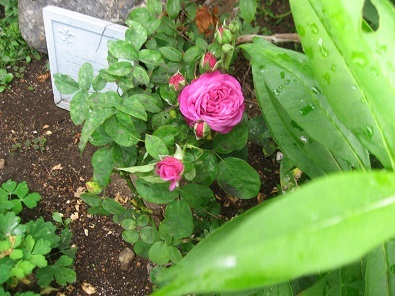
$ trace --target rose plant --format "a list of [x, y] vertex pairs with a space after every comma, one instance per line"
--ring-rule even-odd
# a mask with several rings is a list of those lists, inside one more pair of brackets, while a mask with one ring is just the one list
[[[230, 196], [245, 199], [257, 197], [261, 183], [258, 173], [247, 163], [248, 149], [247, 143], [252, 122], [244, 112], [244, 99], [240, 84], [232, 74], [230, 67], [235, 57], [235, 41], [239, 32], [240, 25], [237, 18], [231, 21], [223, 18], [211, 23], [210, 33], [201, 33], [196, 20], [197, 11], [202, 8], [193, 1], [168, 1], [165, 13], [159, 0], [152, 0], [144, 7], [132, 10], [126, 22], [129, 27], [125, 34], [125, 40], [112, 40], [108, 42], [108, 67], [95, 74], [90, 63], [82, 65], [76, 82], [69, 76], [58, 73], [54, 75], [56, 86], [60, 92], [73, 95], [70, 105], [70, 114], [74, 124], [83, 125], [79, 145], [82, 152], [88, 143], [98, 147], [92, 158], [94, 173], [89, 185], [89, 191], [80, 197], [91, 206], [88, 213], [95, 214], [113, 215], [113, 220], [124, 228], [122, 235], [126, 241], [133, 244], [135, 252], [160, 265], [178, 261], [197, 243], [223, 222], [220, 215], [220, 207], [210, 186], [215, 183]], [[109, 184], [113, 173], [125, 179], [133, 195], [125, 205], [103, 195], [103, 189]], [[116, 90], [106, 87], [107, 83], [116, 83]], [[157, 207], [151, 207], [152, 203], [160, 206], [163, 211], [157, 211]], [[254, 141], [259, 141], [259, 135], [255, 135]]]

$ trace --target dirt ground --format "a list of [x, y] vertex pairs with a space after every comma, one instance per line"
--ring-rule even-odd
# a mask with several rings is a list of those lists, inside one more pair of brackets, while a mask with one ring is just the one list
[[[54, 211], [62, 213], [66, 217], [78, 217], [70, 225], [73, 235], [73, 242], [78, 248], [75, 263], [77, 282], [60, 290], [66, 295], [87, 295], [81, 287], [85, 284], [89, 284], [96, 288], [96, 295], [116, 296], [131, 295], [148, 295], [153, 288], [148, 278], [149, 270], [152, 266], [146, 259], [136, 257], [126, 270], [120, 269], [119, 253], [127, 247], [134, 248], [123, 240], [121, 234], [122, 230], [120, 226], [113, 223], [111, 219], [103, 216], [91, 216], [87, 214], [87, 207], [78, 197], [79, 192], [91, 178], [93, 170], [90, 161], [94, 149], [91, 145], [81, 154], [77, 146], [77, 140], [80, 129], [71, 122], [69, 112], [57, 107], [54, 103], [50, 79], [40, 82], [37, 77], [46, 72], [47, 57], [43, 56], [42, 61], [34, 61], [27, 65], [23, 79], [15, 79], [10, 89], [0, 94], [0, 159], [5, 160], [5, 165], [0, 167], [0, 184], [10, 179], [20, 182], [26, 181], [31, 191], [39, 192], [42, 198], [37, 208], [23, 212], [22, 216], [27, 221], [42, 216], [48, 221], [52, 221], [51, 216]], [[273, 195], [273, 190], [279, 182], [278, 164], [274, 156], [266, 158], [259, 147], [250, 145], [250, 163], [259, 172], [262, 182], [260, 198], [265, 198]], [[236, 69], [236, 73], [240, 73], [247, 102], [248, 114], [259, 114], [259, 109], [254, 99], [252, 77], [245, 75], [249, 65], [244, 64], [242, 69]], [[271, 32], [292, 32], [292, 19], [289, 15], [281, 23], [275, 24], [275, 19], [269, 17], [262, 21], [270, 25]], [[223, 214], [230, 217], [236, 213], [240, 206], [246, 206], [228, 199], [220, 190], [216, 189], [216, 194], [222, 197]], [[128, 194], [121, 180], [116, 180], [106, 191], [106, 196], [113, 197]], [[277, 8], [279, 14], [289, 11], [289, 6], [285, 5]], [[252, 199], [247, 206], [253, 206], [258, 200]], [[33, 147], [34, 140], [38, 143], [38, 147]]]

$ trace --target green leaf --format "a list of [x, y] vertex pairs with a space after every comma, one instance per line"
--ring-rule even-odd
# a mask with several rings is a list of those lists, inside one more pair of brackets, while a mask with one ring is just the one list
[[101, 77], [100, 72], [94, 79], [92, 83], [92, 87], [94, 91], [99, 91], [103, 90], [107, 83], [107, 81]]
[[151, 163], [153, 164], [149, 164], [140, 166], [136, 166], [125, 168], [118, 168], [118, 170], [124, 171], [132, 173], [141, 172], [149, 172], [153, 171], [155, 167], [155, 163]]
[[169, 258], [173, 263], [177, 263], [181, 261], [182, 260], [182, 256], [180, 252], [175, 246], [171, 245], [169, 247], [168, 245], [169, 251]]
[[129, 62], [118, 62], [111, 64], [107, 70], [109, 74], [117, 76], [126, 76], [132, 72], [133, 67], [131, 63]]
[[145, 85], [149, 85], [150, 80], [149, 76], [147, 72], [143, 67], [139, 66], [138, 66], [134, 68], [132, 74], [135, 79], [141, 83]]
[[146, 226], [144, 227], [143, 227], [139, 230], [141, 239], [148, 244], [152, 244], [159, 240], [160, 239], [159, 234], [157, 230], [151, 226]]
[[262, 204], [243, 214], [222, 226], [199, 243], [180, 263], [158, 275], [160, 282], [167, 283], [167, 287], [154, 295], [176, 295], [192, 293], [201, 293], [219, 291], [238, 291], [276, 284], [304, 275], [318, 272], [322, 273], [336, 267], [353, 262], [377, 246], [395, 235], [395, 229], [387, 226], [395, 223], [395, 183], [394, 172], [351, 172], [350, 173], [336, 174], [317, 180], [306, 185], [299, 190]]
[[159, 242], [154, 243], [150, 249], [149, 252], [149, 258], [152, 262], [156, 264], [161, 265], [168, 263], [170, 256], [169, 251], [169, 247], [166, 243], [162, 241], [157, 241]]
[[119, 215], [123, 214], [126, 210], [120, 203], [111, 198], [105, 198], [102, 203], [103, 208], [110, 213], [114, 215]]
[[200, 183], [200, 184], [209, 186], [213, 183], [217, 176], [218, 171], [217, 158], [213, 152], [208, 151], [204, 151], [203, 154], [194, 162], [196, 173], [196, 177], [194, 178], [194, 182]]
[[123, 100], [122, 105], [118, 105], [116, 108], [120, 111], [142, 120], [145, 121], [147, 120], [147, 115], [146, 110], [143, 104], [133, 96], [122, 99]]
[[149, 10], [145, 7], [136, 7], [136, 8], [131, 10], [127, 20], [126, 19], [126, 24], [129, 25], [130, 20], [132, 20], [142, 25], [147, 22], [150, 18], [150, 14]]
[[23, 203], [30, 209], [32, 209], [36, 207], [38, 202], [42, 199], [41, 198], [40, 194], [36, 193], [33, 193], [29, 194], [22, 199]]
[[142, 227], [148, 225], [149, 221], [149, 217], [145, 215], [142, 215], [138, 217], [137, 222], [137, 226]]
[[26, 181], [22, 181], [24, 182], [19, 183], [15, 189], [13, 193], [13, 194], [18, 196], [18, 198], [22, 200], [28, 193], [29, 189], [28, 188]]
[[147, 3], [147, 9], [153, 14], [158, 15], [162, 13], [162, 5], [160, 0], [148, 0]]
[[173, 19], [177, 17], [180, 12], [181, 8], [181, 5], [180, 0], [168, 0], [166, 6], [169, 17]]
[[111, 155], [111, 147], [103, 147], [98, 150], [93, 154], [92, 159], [92, 165], [94, 169], [93, 179], [102, 187], [104, 187], [108, 185], [110, 181], [111, 174], [114, 167], [114, 163], [112, 158]]
[[6, 195], [11, 194], [13, 194], [15, 189], [16, 189], [17, 185], [17, 183], [15, 181], [9, 180], [8, 181], [2, 184], [2, 188], [7, 192]]
[[209, 203], [210, 199], [215, 199], [214, 193], [212, 191], [208, 186], [197, 184], [188, 184], [182, 187], [181, 186], [180, 193], [182, 198], [192, 207], [198, 209], [200, 209], [205, 205]]
[[216, 134], [213, 140], [213, 147], [214, 151], [222, 154], [226, 154], [232, 152], [236, 150], [240, 150], [247, 144], [248, 136], [248, 129], [245, 125], [239, 124], [232, 129], [232, 131], [226, 134]]
[[224, 190], [229, 194], [243, 199], [247, 199], [251, 198], [256, 197], [259, 192], [261, 184], [259, 176], [257, 172], [246, 162], [242, 160], [237, 158], [229, 157], [221, 161], [218, 166], [218, 176], [217, 181], [220, 187]]
[[80, 90], [79, 85], [75, 80], [68, 75], [58, 74], [60, 73], [55, 73], [53, 76], [55, 85], [59, 92], [63, 94], [72, 94]]
[[178, 50], [172, 47], [161, 47], [160, 50], [164, 57], [171, 61], [176, 62], [181, 62], [183, 58], [182, 55], [182, 53]]
[[139, 238], [139, 233], [135, 230], [124, 230], [122, 233], [122, 238], [127, 242], [133, 244], [137, 242]]
[[[309, 62], [305, 56], [296, 52], [275, 47], [271, 44], [261, 39], [256, 39], [254, 44], [248, 44], [243, 47], [253, 58], [255, 67], [254, 74], [257, 80], [256, 87], [258, 92], [265, 92], [265, 90], [259, 90], [266, 87], [271, 90], [275, 97], [276, 102], [272, 104], [274, 106], [279, 103], [286, 111], [291, 119], [291, 124], [298, 128], [305, 134], [305, 138], [312, 138], [320, 143], [338, 157], [344, 159], [346, 163], [339, 162], [343, 170], [354, 168], [370, 168], [370, 163], [368, 154], [366, 150], [352, 132], [346, 128], [337, 118], [328, 102], [327, 98], [323, 95], [315, 78]], [[262, 109], [265, 110], [264, 99], [260, 99], [259, 102]], [[265, 84], [258, 84], [262, 77]], [[321, 132], [325, 129], [325, 133]]]
[[136, 225], [136, 220], [130, 219], [126, 219], [122, 221], [121, 226], [126, 230], [134, 230], [136, 228], [137, 224]]
[[177, 191], [169, 191], [169, 183], [150, 183], [141, 179], [137, 179], [135, 183], [136, 183], [136, 189], [140, 196], [147, 201], [158, 204], [165, 204], [174, 200], [178, 195]]
[[87, 92], [83, 91], [78, 91], [73, 97], [70, 103], [70, 115], [72, 120], [75, 125], [79, 125], [83, 123], [87, 118], [89, 115], [90, 108], [88, 100], [89, 96]]
[[380, 28], [374, 32], [365, 32], [361, 23], [364, 0], [351, 1], [297, 1], [291, 0], [292, 11], [303, 46], [322, 89], [337, 116], [355, 135], [380, 161], [387, 168], [395, 169], [395, 137], [393, 132], [395, 128], [395, 123], [393, 119], [395, 100], [395, 62], [392, 54], [395, 50], [395, 39], [390, 37], [395, 26], [395, 10], [389, 1], [374, 1], [380, 20]]
[[172, 236], [180, 239], [185, 238], [191, 235], [194, 228], [192, 216], [192, 213], [187, 203], [183, 200], [176, 200], [171, 202], [170, 202], [166, 208], [165, 213], [165, 218], [163, 222], [163, 226], [166, 231]]
[[395, 291], [395, 276], [394, 272], [395, 268], [395, 240], [393, 239], [388, 241], [376, 248], [368, 254], [367, 258], [365, 286], [365, 295], [369, 296], [378, 295], [394, 295]]
[[10, 235], [15, 236], [22, 234], [26, 232], [26, 226], [24, 225], [19, 225], [21, 218], [18, 216], [13, 212], [8, 212], [4, 215], [5, 214], [0, 214], [0, 239], [4, 239], [6, 237]]
[[195, 61], [199, 59], [203, 53], [202, 49], [196, 46], [191, 46], [184, 54], [184, 62], [186, 63], [190, 63]]
[[160, 156], [164, 156], [169, 155], [169, 152], [164, 141], [158, 137], [156, 136], [146, 134], [145, 143], [146, 148], [148, 153], [154, 158], [158, 160], [160, 160]]
[[56, 234], [57, 228], [50, 222], [45, 222], [43, 218], [41, 217], [36, 220], [35, 221], [31, 220], [26, 224], [27, 228], [27, 232], [37, 241], [40, 239], [50, 242], [52, 248], [56, 247], [60, 239], [58, 235]]
[[133, 125], [129, 128], [125, 128], [119, 120], [118, 121], [119, 116], [114, 115], [105, 121], [103, 125], [105, 131], [115, 142], [121, 146], [126, 147], [130, 147], [138, 143], [139, 141], [138, 134]]
[[88, 91], [90, 88], [92, 84], [92, 82], [94, 78], [94, 73], [93, 66], [89, 63], [84, 63], [80, 68], [78, 74], [78, 83], [81, 90], [83, 90]]
[[138, 54], [134, 46], [128, 42], [123, 40], [109, 40], [108, 43], [108, 49], [111, 54], [116, 58], [119, 59], [123, 59], [131, 61], [135, 61], [138, 60]]
[[93, 109], [92, 109], [87, 118], [82, 129], [81, 134], [79, 146], [80, 150], [83, 151], [90, 137], [93, 133], [103, 122], [114, 114], [113, 110], [109, 108], [104, 108], [98, 107]]
[[[135, 21], [129, 19], [129, 20], [126, 21], [126, 23], [129, 27], [125, 33], [125, 37], [126, 41], [130, 43], [134, 48], [136, 51], [140, 51], [140, 50], [142, 46], [147, 40], [147, 36], [148, 36], [146, 28], [141, 24]], [[137, 54], [136, 56], [135, 60], [137, 58]]]
[[178, 135], [179, 131], [179, 127], [169, 125], [165, 125], [160, 127], [154, 131], [153, 136], [155, 136], [159, 138], [165, 143], [166, 147], [173, 147], [175, 144], [175, 137]]
[[245, 22], [249, 23], [253, 21], [255, 17], [257, 6], [257, 0], [240, 0], [239, 9], [240, 7], [240, 13], [241, 17], [245, 20]]
[[139, 51], [139, 58], [140, 62], [141, 62], [148, 65], [152, 65], [156, 66], [159, 65], [164, 62], [163, 61], [160, 53], [154, 50], [147, 49], [143, 49]]
[[159, 96], [153, 95], [139, 94], [135, 94], [137, 95], [133, 95], [132, 98], [138, 100], [145, 108], [148, 112], [155, 113], [161, 112], [163, 107], [163, 103], [160, 98]]

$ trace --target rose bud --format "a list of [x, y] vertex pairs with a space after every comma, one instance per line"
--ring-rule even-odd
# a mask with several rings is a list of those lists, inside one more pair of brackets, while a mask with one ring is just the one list
[[231, 32], [230, 30], [223, 27], [223, 26], [219, 26], [221, 27], [218, 27], [214, 35], [214, 38], [220, 45], [230, 43], [233, 37]]
[[206, 122], [202, 121], [199, 121], [195, 123], [193, 127], [197, 141], [204, 138], [210, 134], [211, 130], [209, 126]]
[[166, 181], [170, 181], [169, 191], [173, 191], [179, 184], [179, 180], [182, 178], [182, 174], [184, 170], [184, 166], [182, 162], [177, 158], [172, 156], [166, 156], [160, 161], [156, 164], [155, 173], [159, 175], [162, 180]]
[[170, 76], [169, 83], [169, 87], [175, 90], [175, 91], [179, 91], [181, 88], [185, 86], [185, 79], [181, 73], [180, 72], [176, 72], [171, 78]]
[[217, 61], [215, 57], [211, 52], [207, 52], [206, 54], [202, 56], [201, 62], [200, 65], [203, 70], [207, 72], [210, 72], [216, 70], [217, 66], [218, 66]]
[[230, 29], [231, 33], [236, 34], [238, 34], [240, 30], [240, 23], [237, 21], [232, 21], [229, 25], [229, 31]]

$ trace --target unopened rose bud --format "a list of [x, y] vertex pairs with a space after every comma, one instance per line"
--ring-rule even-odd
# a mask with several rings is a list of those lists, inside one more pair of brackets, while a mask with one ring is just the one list
[[194, 128], [195, 135], [197, 140], [198, 140], [202, 139], [206, 137], [210, 134], [211, 130], [209, 126], [206, 122], [202, 121], [199, 121], [195, 123], [193, 128]]
[[238, 34], [240, 29], [240, 25], [238, 21], [232, 21], [229, 25], [229, 31], [230, 29], [231, 33], [236, 34]]
[[180, 72], [176, 72], [171, 78], [170, 76], [169, 83], [169, 87], [175, 90], [175, 91], [179, 91], [181, 88], [185, 86], [185, 79], [181, 73]]
[[214, 35], [214, 39], [219, 43], [222, 44], [226, 44], [230, 43], [233, 37], [231, 31], [228, 29], [221, 26], [222, 27], [218, 27]]
[[215, 57], [212, 53], [208, 52], [206, 54], [202, 56], [201, 62], [200, 65], [205, 72], [210, 72], [216, 70], [217, 61]]

